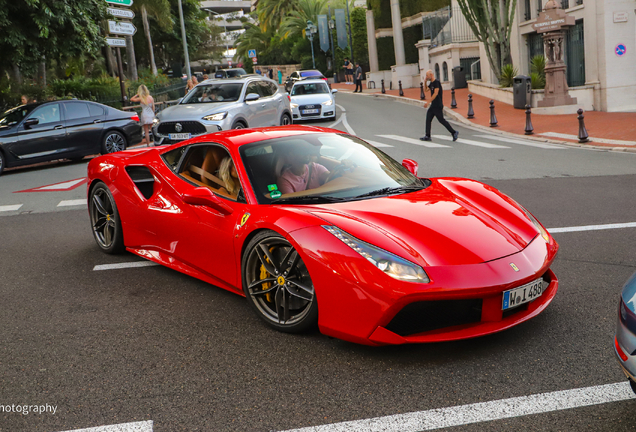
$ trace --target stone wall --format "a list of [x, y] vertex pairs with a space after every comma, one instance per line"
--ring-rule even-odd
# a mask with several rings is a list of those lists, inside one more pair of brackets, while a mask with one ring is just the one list
[[263, 74], [264, 74], [271, 68], [273, 71], [275, 81], [278, 79], [278, 72], [280, 69], [282, 73], [282, 77], [283, 83], [287, 77], [293, 72], [301, 69], [301, 64], [293, 64], [291, 65], [254, 65], [254, 72], [260, 69]]

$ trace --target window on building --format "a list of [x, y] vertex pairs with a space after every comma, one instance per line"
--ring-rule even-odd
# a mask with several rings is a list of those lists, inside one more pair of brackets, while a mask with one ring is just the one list
[[529, 33], [527, 36], [528, 58], [528, 71], [530, 71], [530, 67], [532, 59], [536, 56], [544, 56], [544, 47], [542, 35], [535, 32], [536, 33]]
[[524, 16], [526, 21], [530, 20], [531, 18], [531, 1], [529, 0], [525, 0], [524, 5]]
[[568, 9], [569, 7], [569, 0], [561, 0], [561, 5], [562, 9]]
[[435, 74], [435, 78], [438, 80], [440, 80], [440, 70], [439, 65], [437, 62], [435, 65], [435, 71], [434, 69]]
[[463, 69], [463, 73], [465, 73], [467, 80], [481, 80], [481, 65], [479, 57], [473, 57], [469, 58], [460, 58], [460, 65]]
[[541, 13], [543, 10], [543, 5], [542, 0], [537, 0], [537, 14]]
[[585, 63], [584, 40], [584, 25], [583, 20], [577, 20], [575, 25], [570, 27], [566, 33], [565, 38], [565, 54], [564, 59], [567, 66], [567, 83], [569, 87], [581, 86], [585, 84]]
[[448, 67], [446, 62], [444, 62], [442, 67], [443, 77], [443, 82], [445, 82], [449, 81], [448, 74]]

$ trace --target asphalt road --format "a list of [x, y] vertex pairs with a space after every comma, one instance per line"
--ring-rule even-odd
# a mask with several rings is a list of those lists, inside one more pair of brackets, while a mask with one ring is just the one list
[[[83, 177], [85, 164], [58, 163], [53, 166], [9, 172], [0, 177], [0, 206], [23, 203], [23, 210], [0, 212], [0, 289], [0, 404], [56, 405], [56, 414], [0, 413], [0, 431], [60, 431], [152, 419], [155, 431], [260, 431], [281, 430], [475, 403], [625, 381], [612, 352], [618, 297], [622, 284], [636, 269], [636, 228], [554, 234], [561, 248], [553, 268], [560, 281], [560, 291], [545, 312], [525, 324], [492, 336], [460, 342], [376, 348], [358, 346], [314, 333], [300, 336], [276, 333], [260, 322], [242, 298], [160, 266], [94, 271], [96, 265], [139, 260], [132, 255], [110, 256], [100, 253], [91, 235], [86, 208], [56, 205], [56, 201], [83, 199], [84, 186], [61, 192], [12, 193], [20, 190]], [[484, 147], [435, 139], [444, 148], [430, 148], [378, 135], [418, 139], [423, 134], [424, 110], [388, 100], [340, 93], [337, 98], [346, 115], [335, 127], [347, 130], [347, 126], [362, 137], [389, 146], [381, 149], [397, 159], [408, 157], [420, 162], [420, 176], [462, 176], [486, 181], [521, 202], [548, 228], [636, 221], [636, 155], [571, 148], [540, 148], [479, 137], [486, 133], [457, 126], [461, 138], [510, 148]], [[636, 400], [632, 400], [449, 428], [458, 431], [545, 430], [574, 431], [624, 431], [636, 429]], [[434, 122], [433, 134], [445, 135], [443, 128]]]

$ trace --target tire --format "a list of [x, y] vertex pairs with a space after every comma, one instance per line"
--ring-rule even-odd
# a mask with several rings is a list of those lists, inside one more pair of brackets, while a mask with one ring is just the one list
[[5, 167], [6, 163], [4, 155], [1, 150], [0, 153], [0, 173], [1, 175]]
[[291, 116], [287, 113], [284, 113], [281, 117], [280, 125], [283, 126], [291, 125], [292, 124], [292, 120]]
[[106, 154], [113, 153], [119, 151], [125, 150], [127, 146], [127, 141], [125, 136], [121, 132], [114, 130], [110, 130], [112, 131], [108, 131], [104, 137], [102, 145], [102, 154]]
[[232, 129], [242, 129], [247, 128], [246, 124], [242, 121], [236, 121], [232, 127]]
[[635, 394], [636, 392], [636, 382], [635, 382], [630, 379], [629, 382], [632, 389]]
[[243, 287], [246, 298], [257, 315], [271, 327], [279, 331], [289, 333], [300, 333], [317, 327], [318, 315], [318, 306], [313, 285], [307, 269], [298, 253], [284, 237], [272, 231], [263, 231], [255, 236], [249, 243], [242, 258]]
[[121, 222], [117, 208], [111, 192], [103, 182], [99, 182], [91, 191], [89, 198], [89, 212], [92, 232], [96, 242], [102, 251], [108, 254], [115, 254], [123, 252], [125, 248], [123, 238], [123, 234]]

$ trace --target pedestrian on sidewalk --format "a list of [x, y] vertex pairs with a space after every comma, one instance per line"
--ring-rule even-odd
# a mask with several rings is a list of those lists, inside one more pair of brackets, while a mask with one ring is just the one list
[[424, 86], [429, 80], [430, 82], [427, 87], [431, 92], [431, 98], [430, 102], [424, 102], [424, 107], [428, 107], [426, 118], [426, 129], [425, 136], [421, 137], [420, 140], [425, 141], [431, 141], [431, 126], [433, 117], [436, 117], [439, 122], [451, 133], [454, 141], [458, 140], [459, 132], [454, 130], [450, 124], [444, 119], [443, 110], [443, 90], [440, 82], [435, 77], [433, 71], [429, 69], [426, 73]]
[[[362, 69], [359, 63], [360, 62], [356, 62], [355, 77], [355, 84], [356, 86], [354, 92], [355, 93], [357, 92], [362, 93]], [[359, 92], [358, 90], [359, 87]]]
[[155, 116], [155, 105], [153, 97], [149, 93], [148, 88], [144, 85], [139, 85], [137, 93], [131, 99], [132, 102], [139, 102], [141, 106], [142, 110], [140, 118], [143, 128], [146, 146], [151, 147], [150, 136], [150, 129], [153, 124]]
[[349, 67], [350, 63], [347, 57], [345, 57], [343, 66], [345, 79], [345, 84], [351, 84], [351, 82], [349, 80]]

